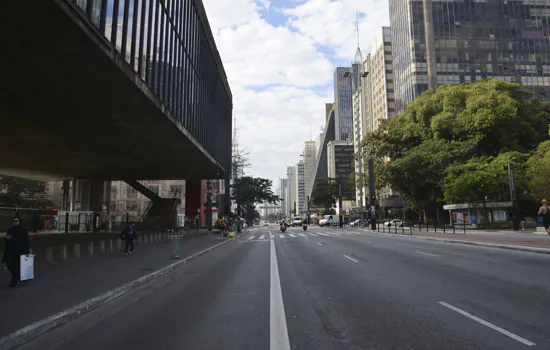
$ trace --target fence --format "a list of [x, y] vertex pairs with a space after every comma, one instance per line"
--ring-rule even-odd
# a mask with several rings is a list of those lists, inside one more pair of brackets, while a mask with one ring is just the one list
[[435, 223], [430, 225], [429, 222], [424, 224], [422, 223], [415, 223], [411, 224], [403, 223], [399, 225], [394, 224], [386, 225], [386, 222], [377, 222], [377, 231], [384, 233], [403, 234], [407, 234], [411, 235], [415, 232], [424, 232], [462, 234], [465, 234], [472, 229], [467, 226], [467, 224], [462, 224], [454, 223], [453, 225], [447, 224], [439, 224]]

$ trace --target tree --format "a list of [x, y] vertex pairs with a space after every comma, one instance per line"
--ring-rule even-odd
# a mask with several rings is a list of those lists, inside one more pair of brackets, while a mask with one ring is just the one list
[[540, 143], [548, 139], [550, 116], [547, 105], [528, 97], [528, 93], [522, 91], [520, 85], [493, 80], [484, 80], [479, 82], [456, 85], [446, 85], [439, 87], [436, 93], [428, 91], [413, 101], [399, 117], [383, 121], [379, 129], [365, 138], [363, 145], [364, 153], [374, 158], [377, 179], [403, 194], [410, 207], [419, 211], [427, 209], [435, 200], [448, 201], [459, 201], [478, 198], [467, 193], [472, 191], [468, 184], [488, 186], [495, 197], [494, 191], [503, 190], [500, 179], [494, 183], [483, 175], [501, 165], [509, 158], [519, 162], [516, 167], [522, 165], [526, 158], [520, 154], [527, 155]]
[[338, 196], [338, 189], [337, 180], [332, 178], [326, 178], [318, 180], [312, 192], [312, 200], [316, 205], [321, 206], [327, 211], [333, 208], [336, 204]]
[[530, 195], [539, 200], [545, 198], [550, 198], [550, 182], [547, 180], [550, 173], [550, 141], [545, 141], [539, 145], [537, 149], [530, 158], [526, 161], [526, 173], [528, 181]]
[[50, 206], [51, 202], [45, 198], [46, 190], [44, 181], [39, 181], [17, 177], [0, 175], [0, 204], [4, 206], [35, 207]]
[[244, 176], [235, 180], [234, 184], [232, 186], [233, 190], [232, 199], [237, 199], [237, 191], [238, 193], [241, 204], [245, 207], [247, 214], [247, 219], [251, 221], [254, 219], [255, 206], [258, 204], [269, 203], [273, 204], [278, 203], [281, 199], [272, 192], [272, 181], [268, 179]]

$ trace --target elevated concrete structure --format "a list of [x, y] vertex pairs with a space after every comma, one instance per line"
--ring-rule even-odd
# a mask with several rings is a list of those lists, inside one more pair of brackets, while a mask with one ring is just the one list
[[[172, 6], [189, 6], [198, 13], [200, 27], [196, 39], [187, 42], [188, 60], [184, 60], [183, 49], [177, 45], [167, 46], [163, 60], [171, 61], [172, 70], [152, 72], [156, 55], [146, 55], [147, 46], [126, 32], [135, 57], [150, 57], [138, 62], [121, 53], [105, 34], [106, 10], [100, 7], [111, 2], [89, 0], [90, 8], [80, 8], [74, 0], [22, 0], [0, 2], [0, 31], [3, 35], [1, 52], [2, 74], [0, 83], [0, 172], [61, 177], [90, 177], [104, 180], [127, 179], [202, 179], [223, 177], [231, 162], [231, 94], [200, 0], [174, 2]], [[154, 82], [162, 77], [167, 81], [161, 92]], [[127, 13], [121, 27], [128, 29], [129, 18]], [[182, 63], [195, 60], [193, 71]], [[203, 50], [195, 52], [192, 44]], [[161, 34], [159, 46], [163, 43]]]

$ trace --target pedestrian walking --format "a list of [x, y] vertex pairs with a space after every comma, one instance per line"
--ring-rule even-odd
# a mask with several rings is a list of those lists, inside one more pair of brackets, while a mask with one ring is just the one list
[[17, 216], [13, 218], [13, 225], [7, 232], [4, 238], [5, 242], [5, 247], [2, 259], [2, 263], [5, 263], [11, 275], [10, 287], [15, 287], [20, 280], [20, 263], [22, 255], [29, 255], [30, 249], [28, 230], [22, 226], [22, 220]]
[[125, 242], [125, 254], [126, 256], [130, 255], [134, 253], [135, 245], [135, 240], [136, 236], [134, 226], [134, 222], [129, 222], [126, 228], [122, 231], [121, 236], [121, 240], [122, 238]]
[[543, 224], [548, 235], [550, 235], [550, 209], [548, 201], [544, 198], [541, 202], [541, 206], [538, 211], [538, 215], [542, 216]]

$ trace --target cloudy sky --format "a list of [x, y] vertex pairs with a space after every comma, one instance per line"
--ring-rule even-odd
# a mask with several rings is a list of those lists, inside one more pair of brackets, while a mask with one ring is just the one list
[[348, 66], [354, 58], [357, 44], [355, 28], [356, 10], [360, 17], [360, 43], [364, 54], [369, 52], [376, 37], [380, 37], [380, 26], [389, 24], [388, 0], [203, 0], [216, 42], [221, 55], [233, 94], [234, 110], [238, 127], [240, 148], [249, 152], [251, 167], [246, 171], [248, 175], [272, 179], [277, 188], [277, 180], [286, 176], [286, 167], [298, 162], [305, 141], [318, 135], [325, 118], [324, 103], [333, 101], [333, 72], [336, 66]]

